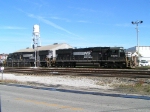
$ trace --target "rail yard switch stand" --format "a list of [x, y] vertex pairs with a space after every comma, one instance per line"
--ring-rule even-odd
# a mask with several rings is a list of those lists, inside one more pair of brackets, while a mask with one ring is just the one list
[[2, 72], [1, 78], [3, 81], [3, 75], [4, 67], [0, 67], [1, 74]]

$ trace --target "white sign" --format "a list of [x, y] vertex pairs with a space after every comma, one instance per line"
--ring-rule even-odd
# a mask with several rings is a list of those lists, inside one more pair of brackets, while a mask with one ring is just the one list
[[0, 67], [0, 70], [3, 71], [4, 69], [4, 67]]
[[2, 78], [1, 78], [3, 81], [3, 73], [4, 67], [0, 67], [0, 70], [2, 74]]

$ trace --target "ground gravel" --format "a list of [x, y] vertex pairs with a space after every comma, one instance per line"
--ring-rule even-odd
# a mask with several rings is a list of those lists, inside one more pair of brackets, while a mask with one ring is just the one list
[[[150, 95], [150, 89], [145, 91], [144, 93], [142, 89], [139, 90], [139, 87], [141, 87], [144, 85], [148, 85], [150, 88], [150, 79], [144, 78], [127, 78], [109, 77], [101, 77], [85, 76], [62, 75], [64, 76], [57, 75], [41, 76], [35, 76], [19, 74], [10, 74], [4, 73], [3, 76], [3, 81], [9, 80], [11, 82], [27, 84], [37, 86], [43, 86], [59, 88], [65, 88], [80, 89], [92, 90], [99, 91], [105, 90], [105, 91], [109, 90], [117, 92], [142, 94]], [[0, 75], [0, 79], [2, 79], [2, 75]], [[136, 89], [138, 86], [138, 90]]]

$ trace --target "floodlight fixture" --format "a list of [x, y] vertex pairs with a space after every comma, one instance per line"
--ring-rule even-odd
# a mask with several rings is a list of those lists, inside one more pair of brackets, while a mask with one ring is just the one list
[[140, 24], [144, 22], [142, 21], [137, 21], [133, 22], [133, 21], [130, 23], [138, 25], [140, 22]]

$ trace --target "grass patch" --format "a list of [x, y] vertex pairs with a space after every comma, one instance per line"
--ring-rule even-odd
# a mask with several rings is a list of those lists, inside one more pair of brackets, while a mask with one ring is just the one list
[[140, 67], [135, 67], [135, 69], [140, 70], [146, 70], [150, 69], [150, 66], [142, 66]]
[[13, 83], [20, 84], [22, 83], [16, 80], [4, 79], [6, 80], [0, 80], [0, 83]]
[[149, 95], [150, 95], [150, 84], [143, 84], [145, 83], [141, 80], [133, 84], [128, 84], [114, 85], [115, 90], [123, 93], [134, 94]]

